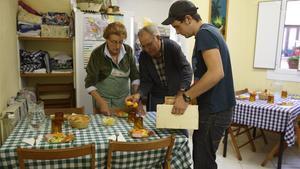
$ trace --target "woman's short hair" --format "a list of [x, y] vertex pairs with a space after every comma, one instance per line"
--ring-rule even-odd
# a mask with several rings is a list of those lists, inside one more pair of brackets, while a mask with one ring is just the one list
[[156, 36], [160, 36], [160, 33], [158, 29], [155, 25], [149, 25], [147, 26], [146, 26], [140, 29], [138, 33], [138, 37], [139, 36], [143, 33], [146, 32], [150, 34], [151, 35]]
[[108, 39], [110, 35], [112, 35], [115, 34], [113, 35], [123, 36], [126, 40], [127, 36], [127, 32], [125, 26], [120, 22], [115, 22], [108, 24], [108, 25], [104, 30], [103, 37], [106, 39]]

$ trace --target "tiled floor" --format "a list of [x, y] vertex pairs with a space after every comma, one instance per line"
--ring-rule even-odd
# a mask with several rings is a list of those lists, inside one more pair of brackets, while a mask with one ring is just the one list
[[[279, 142], [279, 134], [267, 133], [267, 138], [269, 143], [266, 146], [261, 138], [255, 141], [255, 145], [257, 150], [256, 152], [252, 152], [249, 145], [246, 146], [240, 149], [243, 160], [241, 161], [238, 160], [229, 139], [228, 143], [228, 147], [227, 156], [225, 159], [222, 155], [223, 151], [223, 144], [221, 143], [218, 150], [217, 155], [217, 161], [219, 169], [277, 169], [277, 156], [271, 162], [270, 160], [264, 168], [259, 164], [261, 164], [266, 155], [277, 142]], [[288, 148], [284, 150], [282, 169], [300, 169], [300, 150], [297, 146], [293, 146]], [[192, 144], [190, 140], [190, 145], [192, 148]], [[243, 137], [238, 139], [244, 139]]]

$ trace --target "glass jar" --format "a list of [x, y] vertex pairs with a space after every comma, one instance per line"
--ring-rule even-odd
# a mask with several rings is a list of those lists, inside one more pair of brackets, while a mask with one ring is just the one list
[[256, 92], [250, 92], [250, 94], [249, 101], [252, 102], [256, 101]]
[[137, 114], [136, 118], [135, 116], [134, 125], [134, 129], [143, 129], [143, 117], [141, 115]]
[[57, 133], [61, 133], [62, 131], [62, 121], [58, 119], [54, 119], [56, 118], [52, 119], [51, 120], [51, 132], [52, 134]]
[[51, 131], [52, 135], [54, 133], [61, 133], [62, 131], [62, 125], [64, 120], [63, 117], [64, 116], [63, 112], [56, 112], [55, 115], [54, 119], [51, 119]]
[[287, 98], [288, 96], [287, 90], [282, 90], [281, 93], [281, 98]]
[[273, 94], [269, 94], [267, 98], [267, 103], [272, 104], [274, 103], [274, 95]]
[[135, 115], [136, 117], [135, 112], [129, 112], [128, 115], [128, 120], [127, 118], [128, 123], [134, 123], [135, 119]]

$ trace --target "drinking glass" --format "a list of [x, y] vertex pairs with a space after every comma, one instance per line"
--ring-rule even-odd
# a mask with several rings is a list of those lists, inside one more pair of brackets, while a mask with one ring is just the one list
[[282, 90], [281, 93], [281, 98], [287, 98], [288, 97], [288, 93], [287, 90]]
[[249, 101], [252, 102], [256, 101], [256, 92], [250, 92], [250, 94]]
[[267, 98], [267, 103], [272, 104], [274, 103], [274, 95], [273, 94], [269, 94]]
[[30, 129], [34, 131], [35, 132], [34, 141], [34, 145], [36, 144], [36, 140], [38, 136], [38, 132], [43, 125], [44, 125], [45, 121], [45, 117], [44, 110], [41, 110], [41, 107], [39, 107], [40, 105], [33, 103], [29, 105], [29, 109], [28, 114], [29, 125]]

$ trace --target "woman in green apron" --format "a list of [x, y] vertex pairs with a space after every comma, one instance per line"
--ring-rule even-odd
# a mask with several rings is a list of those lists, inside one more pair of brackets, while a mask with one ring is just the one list
[[133, 55], [131, 47], [128, 45], [123, 43], [127, 36], [126, 30], [123, 24], [119, 22], [115, 22], [110, 24], [105, 28], [103, 36], [105, 38], [106, 42], [95, 49], [93, 51], [86, 69], [87, 73], [85, 81], [85, 86], [87, 90], [93, 99], [94, 113], [102, 113], [107, 115], [111, 115], [111, 109], [116, 108], [125, 108], [124, 101], [126, 97], [130, 94], [130, 82], [132, 91], [131, 93], [135, 93], [138, 88], [139, 84], [139, 74], [136, 66], [135, 59]]

